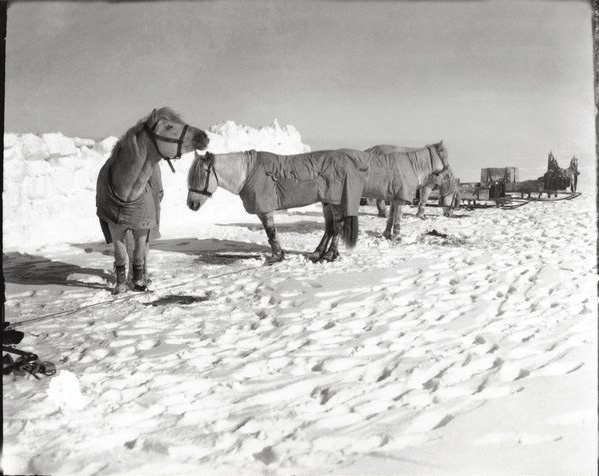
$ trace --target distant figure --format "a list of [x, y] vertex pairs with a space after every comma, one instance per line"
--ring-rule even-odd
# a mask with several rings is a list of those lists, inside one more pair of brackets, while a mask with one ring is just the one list
[[573, 157], [569, 169], [564, 169], [560, 168], [555, 157], [553, 155], [551, 151], [548, 156], [548, 171], [543, 175], [544, 185], [544, 189], [550, 197], [552, 192], [557, 197], [557, 191], [566, 190], [569, 186], [575, 191], [576, 187], [578, 170], [577, 169], [577, 159]]
[[566, 174], [570, 181], [571, 192], [574, 193], [577, 191], [577, 186], [578, 176], [580, 173], [578, 170], [578, 160], [574, 155], [570, 162], [568, 169], [566, 169]]

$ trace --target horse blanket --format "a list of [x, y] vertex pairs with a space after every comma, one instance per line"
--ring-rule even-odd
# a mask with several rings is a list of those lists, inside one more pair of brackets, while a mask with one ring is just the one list
[[405, 203], [412, 203], [416, 196], [417, 190], [421, 184], [417, 172], [417, 168], [414, 164], [417, 158], [413, 153], [409, 152], [403, 153], [392, 153], [384, 155], [371, 155], [370, 160], [370, 167], [366, 184], [364, 190], [365, 197], [383, 200], [399, 200]]
[[362, 192], [368, 172], [370, 154], [352, 149], [339, 149], [291, 155], [279, 155], [272, 153], [252, 150], [243, 153], [250, 162], [250, 171], [246, 181], [239, 195], [247, 212], [253, 214], [269, 212], [277, 210], [303, 206], [318, 202], [340, 205], [342, 216], [357, 216]]
[[156, 165], [150, 178], [142, 194], [135, 200], [127, 202], [119, 198], [113, 190], [110, 181], [109, 167], [112, 162], [112, 157], [104, 164], [99, 173], [97, 181], [96, 198], [97, 215], [105, 238], [107, 243], [111, 243], [112, 239], [107, 223], [111, 223], [133, 229], [151, 229], [151, 238], [159, 238], [160, 204], [163, 194], [160, 166]]

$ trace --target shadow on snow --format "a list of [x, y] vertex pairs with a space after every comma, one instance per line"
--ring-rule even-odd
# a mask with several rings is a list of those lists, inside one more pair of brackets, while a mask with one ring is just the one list
[[104, 270], [79, 266], [74, 264], [54, 260], [41, 256], [15, 252], [3, 253], [3, 272], [5, 282], [26, 285], [53, 285], [74, 286], [101, 289], [105, 289], [107, 285], [97, 282], [88, 282], [84, 280], [77, 279], [77, 275], [87, 275], [109, 281], [113, 279], [111, 275]]

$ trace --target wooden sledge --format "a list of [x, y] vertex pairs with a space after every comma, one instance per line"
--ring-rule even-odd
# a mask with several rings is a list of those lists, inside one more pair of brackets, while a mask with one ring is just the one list
[[[522, 182], [505, 183], [505, 196], [511, 198], [518, 198], [523, 199], [525, 198], [530, 201], [552, 201], [571, 200], [581, 195], [581, 192], [573, 192], [565, 190], [551, 189], [545, 188], [545, 182], [542, 177], [536, 180], [530, 180]], [[543, 195], [547, 195], [544, 199]]]
[[[554, 201], [571, 200], [581, 195], [579, 192], [570, 192], [558, 190], [549, 190], [543, 189], [543, 180], [530, 180], [522, 182], [506, 182], [484, 183], [477, 182], [465, 183], [460, 184], [460, 191], [461, 207], [467, 209], [482, 209], [489, 208], [514, 209], [519, 208], [533, 201]], [[438, 200], [434, 191], [429, 198], [432, 200]], [[435, 203], [427, 203], [427, 206], [439, 206]]]

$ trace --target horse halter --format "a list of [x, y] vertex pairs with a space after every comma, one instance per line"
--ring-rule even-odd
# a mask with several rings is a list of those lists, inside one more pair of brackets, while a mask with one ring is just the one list
[[[209, 198], [211, 198], [213, 194], [208, 191], [210, 174], [212, 172], [218, 184], [218, 177], [214, 168], [214, 156], [208, 152], [206, 153], [207, 161], [208, 165], [206, 171], [206, 178], [204, 188], [200, 190], [193, 188], [189, 188], [188, 191], [196, 193], [207, 196]], [[206, 160], [202, 160], [204, 163]]]
[[[187, 132], [189, 126], [185, 124], [179, 139], [170, 138], [154, 133], [155, 130], [158, 125], [159, 121], [158, 121], [150, 128], [145, 122], [144, 129], [150, 137], [156, 149], [163, 159], [165, 159], [173, 173], [175, 173], [175, 170], [170, 160], [175, 160], [181, 158], [181, 151], [183, 143], [184, 138]], [[175, 155], [171, 157], [167, 157], [163, 155], [158, 146], [157, 140], [164, 142], [173, 143], [177, 143], [177, 151]]]

